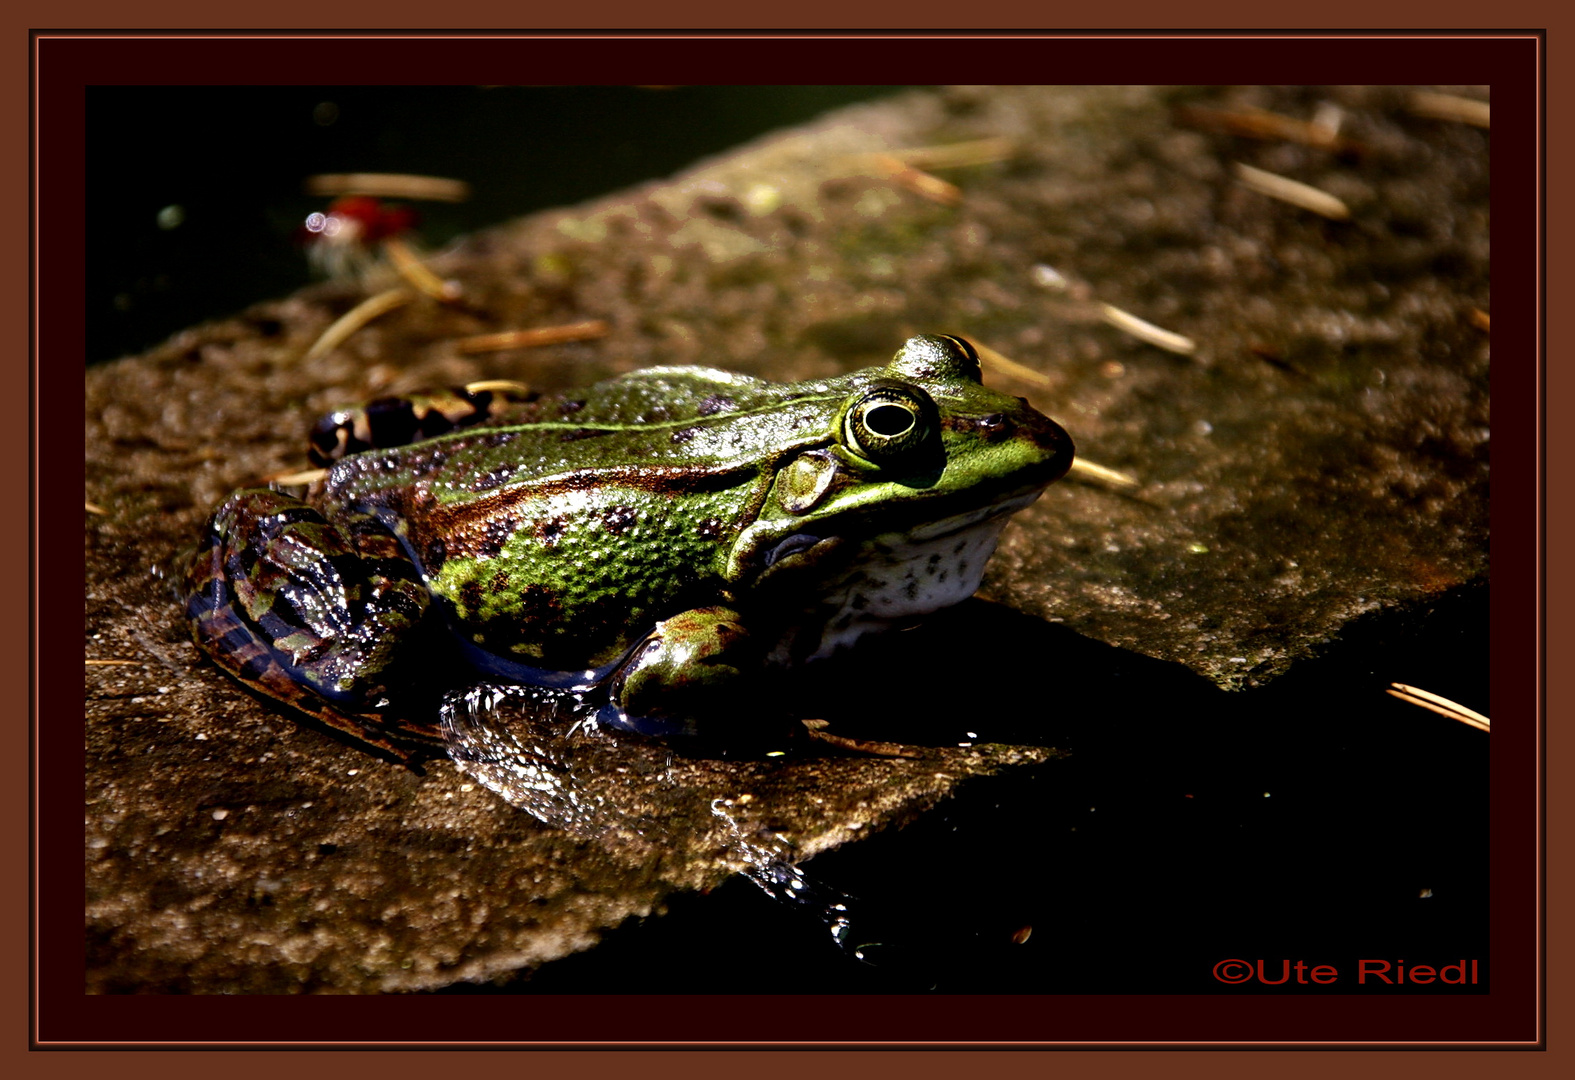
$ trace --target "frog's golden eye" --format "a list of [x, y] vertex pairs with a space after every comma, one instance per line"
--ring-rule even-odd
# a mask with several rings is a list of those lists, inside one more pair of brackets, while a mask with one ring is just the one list
[[888, 464], [933, 446], [939, 431], [938, 412], [932, 399], [921, 388], [896, 385], [878, 385], [853, 400], [846, 410], [841, 430], [841, 441], [848, 450], [875, 464]]

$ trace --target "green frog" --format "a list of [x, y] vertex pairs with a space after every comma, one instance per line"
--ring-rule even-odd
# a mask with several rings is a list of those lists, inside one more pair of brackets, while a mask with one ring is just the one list
[[577, 391], [510, 403], [467, 396], [456, 412], [391, 401], [328, 417], [314, 435], [318, 460], [330, 466], [302, 500], [269, 488], [239, 490], [212, 515], [188, 577], [187, 612], [198, 646], [244, 685], [302, 711], [389, 759], [410, 762], [436, 740], [433, 711], [419, 689], [432, 678], [510, 681], [590, 695], [607, 725], [652, 735], [720, 735], [753, 711], [736, 706], [746, 679], [830, 656], [870, 633], [906, 624], [973, 594], [1005, 522], [1068, 470], [1074, 450], [1066, 431], [1023, 401], [984, 387], [977, 352], [962, 338], [926, 334], [908, 339], [887, 366], [787, 385], [700, 366], [644, 369]]

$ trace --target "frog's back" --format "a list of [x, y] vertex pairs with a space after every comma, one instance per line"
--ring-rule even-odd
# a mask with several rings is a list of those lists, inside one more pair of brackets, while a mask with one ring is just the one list
[[702, 366], [661, 366], [642, 369], [565, 394], [544, 397], [535, 403], [536, 411], [521, 422], [546, 422], [560, 418], [585, 423], [630, 425], [709, 420], [754, 412], [805, 399], [837, 398], [846, 394], [845, 378], [820, 382], [778, 383], [717, 368]]
[[377, 493], [424, 487], [439, 505], [467, 500], [524, 484], [570, 485], [583, 489], [614, 479], [669, 492], [736, 486], [744, 476], [771, 469], [772, 459], [825, 439], [827, 418], [847, 391], [827, 383], [780, 384], [706, 367], [661, 367], [644, 369], [567, 394], [545, 396], [489, 422], [408, 445], [356, 454], [335, 464], [325, 489], [332, 502], [383, 502]]

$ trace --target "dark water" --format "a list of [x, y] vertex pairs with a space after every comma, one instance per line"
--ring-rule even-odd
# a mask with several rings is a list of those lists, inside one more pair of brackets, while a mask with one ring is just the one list
[[[974, 601], [929, 625], [937, 640], [899, 646], [936, 652], [928, 671], [955, 662], [957, 677], [875, 687], [857, 671], [830, 674], [825, 688], [849, 716], [885, 715], [920, 739], [940, 740], [962, 723], [982, 741], [1036, 742], [1071, 749], [1072, 757], [963, 786], [958, 797], [909, 826], [821, 855], [802, 866], [819, 893], [803, 906], [780, 902], [742, 876], [707, 894], [677, 897], [664, 917], [623, 926], [597, 946], [505, 987], [454, 986], [447, 993], [1219, 993], [1213, 965], [1228, 959], [1266, 960], [1273, 979], [1283, 962], [1333, 966], [1343, 977], [1327, 991], [1351, 993], [1350, 976], [1362, 958], [1441, 966], [1488, 955], [1488, 735], [1384, 695], [1390, 680], [1420, 686], [1487, 711], [1487, 588], [1467, 588], [1424, 609], [1361, 621], [1327, 652], [1260, 690], [1227, 695], [1180, 668], [1103, 646], [1005, 608]], [[1003, 711], [990, 706], [1022, 697], [966, 675], [1043, 673], [1042, 707]], [[819, 900], [848, 897], [849, 937], [840, 949], [828, 935]], [[1460, 987], [1394, 985], [1395, 992], [1462, 992]], [[863, 654], [870, 670], [884, 670], [876, 649]], [[901, 738], [865, 725], [862, 736]]]
[[292, 237], [309, 212], [324, 209], [325, 200], [303, 195], [303, 179], [322, 172], [390, 172], [432, 175], [469, 181], [473, 195], [465, 204], [421, 203], [420, 240], [433, 247], [466, 232], [544, 208], [571, 204], [668, 174], [776, 128], [803, 122], [831, 108], [893, 92], [880, 86], [701, 87], [302, 87], [90, 87], [87, 97], [88, 189], [87, 341], [89, 363], [140, 352], [189, 325], [291, 292], [310, 281], [305, 259]]

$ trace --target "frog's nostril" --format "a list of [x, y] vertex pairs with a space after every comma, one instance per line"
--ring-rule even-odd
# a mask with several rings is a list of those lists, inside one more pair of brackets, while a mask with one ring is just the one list
[[1010, 420], [1003, 414], [997, 413], [979, 418], [977, 422], [978, 430], [982, 437], [991, 440], [999, 439], [1011, 433], [1012, 427]]

